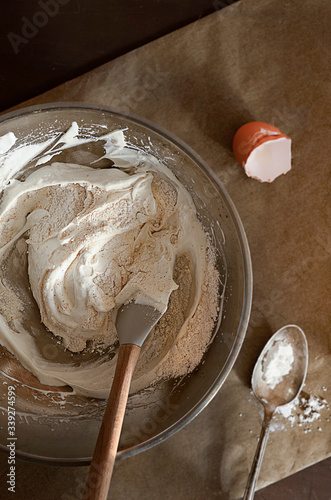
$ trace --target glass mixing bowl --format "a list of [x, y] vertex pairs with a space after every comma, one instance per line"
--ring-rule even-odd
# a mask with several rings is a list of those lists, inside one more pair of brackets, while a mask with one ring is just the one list
[[[210, 235], [217, 252], [220, 275], [221, 312], [209, 347], [200, 365], [189, 375], [178, 380], [168, 380], [161, 383], [155, 388], [143, 390], [129, 398], [119, 449], [118, 458], [124, 458], [147, 449], [175, 433], [199, 414], [215, 395], [226, 379], [241, 349], [250, 315], [252, 295], [252, 272], [249, 248], [243, 227], [238, 214], [228, 194], [208, 165], [188, 146], [168, 132], [146, 120], [110, 109], [91, 105], [66, 103], [37, 106], [15, 111], [0, 117], [0, 137], [11, 131], [17, 136], [17, 145], [38, 143], [59, 132], [65, 132], [75, 120], [83, 130], [86, 137], [95, 137], [117, 129], [124, 129], [126, 138], [130, 144], [146, 151], [165, 163], [186, 187], [190, 191], [202, 223]], [[8, 451], [8, 388], [14, 385], [16, 396], [16, 454], [23, 458], [57, 464], [87, 464], [91, 459], [105, 405], [104, 401], [71, 394], [70, 388], [65, 394], [42, 385], [5, 349], [0, 350], [0, 445], [2, 450]], [[93, 142], [65, 152], [53, 160], [89, 165], [95, 158], [97, 143]], [[51, 359], [54, 352], [48, 343], [43, 353]], [[40, 318], [31, 314], [28, 321], [40, 323]], [[34, 167], [30, 163], [24, 169]]]

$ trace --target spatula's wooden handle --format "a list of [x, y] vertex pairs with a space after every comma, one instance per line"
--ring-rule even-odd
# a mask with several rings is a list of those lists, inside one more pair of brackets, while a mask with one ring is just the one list
[[133, 372], [139, 356], [140, 350], [139, 346], [131, 344], [124, 344], [119, 347], [118, 358], [114, 378], [109, 398], [97, 441], [86, 485], [86, 493], [83, 500], [106, 500], [115, 460], [125, 412]]

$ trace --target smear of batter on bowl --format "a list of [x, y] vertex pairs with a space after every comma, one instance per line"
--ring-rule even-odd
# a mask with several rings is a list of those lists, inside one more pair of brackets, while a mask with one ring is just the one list
[[[123, 131], [118, 130], [93, 139], [80, 138], [78, 125], [74, 122], [68, 131], [57, 139], [51, 138], [42, 143], [14, 148], [15, 136], [7, 134], [1, 141], [0, 172], [2, 195], [0, 206], [0, 342], [29, 370], [44, 384], [59, 386], [68, 384], [81, 394], [103, 398], [107, 396], [115, 365], [116, 330], [114, 324], [118, 308], [133, 297], [137, 302], [151, 304], [165, 314], [146, 341], [133, 380], [133, 391], [149, 386], [161, 378], [181, 376], [193, 370], [200, 362], [209, 342], [218, 315], [219, 301], [219, 277], [210, 240], [198, 218], [191, 195], [170, 170], [153, 156], [127, 146]], [[112, 166], [100, 169], [71, 163], [51, 162], [62, 150], [94, 140], [104, 141], [105, 154], [101, 157], [112, 161]], [[34, 156], [36, 166], [20, 180], [13, 177]], [[36, 303], [40, 312], [39, 321], [32, 319], [31, 310], [36, 309]], [[51, 345], [56, 351], [51, 360], [45, 354]]]

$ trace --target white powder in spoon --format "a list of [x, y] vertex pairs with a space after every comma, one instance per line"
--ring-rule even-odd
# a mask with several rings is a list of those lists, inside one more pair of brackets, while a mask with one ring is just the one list
[[282, 381], [284, 376], [288, 375], [291, 371], [294, 360], [293, 347], [289, 344], [287, 344], [276, 342], [271, 356], [264, 366], [264, 371], [263, 378], [270, 389], [274, 389]]

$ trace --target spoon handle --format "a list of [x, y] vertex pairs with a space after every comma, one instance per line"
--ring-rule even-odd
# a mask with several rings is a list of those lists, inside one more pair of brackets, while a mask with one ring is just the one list
[[252, 500], [254, 496], [256, 485], [258, 479], [263, 458], [269, 433], [270, 427], [270, 423], [274, 413], [274, 410], [270, 410], [265, 408], [263, 425], [262, 426], [260, 435], [257, 447], [252, 465], [248, 479], [244, 495], [242, 500]]
[[96, 445], [86, 485], [84, 500], [106, 500], [116, 456], [120, 436], [133, 372], [139, 357], [140, 347], [133, 344], [124, 344], [119, 346], [118, 358], [113, 382], [105, 413], [103, 418]]

